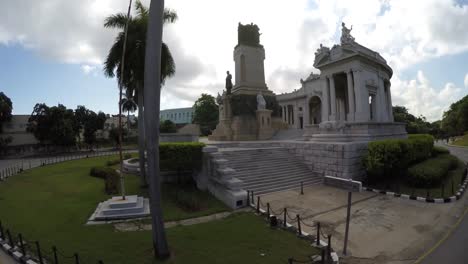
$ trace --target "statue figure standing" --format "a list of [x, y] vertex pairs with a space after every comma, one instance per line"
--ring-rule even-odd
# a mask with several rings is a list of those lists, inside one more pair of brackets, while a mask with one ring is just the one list
[[349, 29], [346, 27], [344, 22], [342, 22], [342, 32], [341, 39], [340, 39], [342, 44], [346, 43], [350, 43], [355, 41], [354, 37], [351, 35], [352, 25], [350, 29]]
[[232, 76], [228, 70], [227, 73], [227, 74], [225, 87], [227, 91], [227, 95], [230, 95], [231, 94], [231, 90], [233, 86], [232, 83]]
[[261, 93], [258, 93], [257, 96], [257, 110], [265, 110], [266, 108], [266, 102], [264, 98]]

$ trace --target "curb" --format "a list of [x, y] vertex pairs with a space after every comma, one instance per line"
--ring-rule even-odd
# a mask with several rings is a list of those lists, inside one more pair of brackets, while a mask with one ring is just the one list
[[[310, 234], [302, 230], [300, 235], [298, 235], [298, 231], [296, 227], [293, 225], [287, 222], [285, 223], [286, 227], [283, 227], [283, 220], [279, 219], [277, 221], [282, 224], [278, 224], [278, 228], [288, 231], [296, 235], [301, 239], [304, 239], [311, 242], [311, 246], [315, 248], [321, 249], [328, 246], [327, 242], [320, 239], [319, 241], [319, 245], [320, 246], [316, 245], [316, 238]], [[330, 257], [331, 255], [332, 261], [329, 263], [338, 264], [339, 264], [339, 257], [337, 253], [331, 247]], [[267, 213], [264, 209], [260, 208], [259, 211], [261, 213], [257, 214], [261, 216], [268, 214]], [[249, 207], [254, 210], [255, 215], [256, 213], [256, 205], [251, 203], [250, 202]], [[312, 256], [311, 260], [312, 262], [310, 263], [315, 263], [316, 259], [314, 258], [321, 258], [321, 256]], [[276, 217], [276, 215], [269, 214], [269, 218], [270, 218], [274, 216]]]
[[465, 179], [458, 190], [455, 195], [449, 197], [441, 198], [430, 198], [426, 197], [414, 196], [406, 194], [402, 194], [383, 190], [376, 189], [368, 187], [363, 187], [364, 190], [385, 195], [399, 198], [403, 199], [412, 200], [429, 203], [436, 203], [438, 204], [455, 202], [455, 201], [459, 200], [467, 188], [468, 186], [468, 177], [465, 176]]
[[17, 246], [13, 247], [11, 247], [7, 242], [7, 241], [0, 238], [0, 249], [1, 249], [7, 254], [13, 258], [17, 263], [36, 264], [38, 263], [28, 255], [24, 255], [18, 250], [20, 250]]

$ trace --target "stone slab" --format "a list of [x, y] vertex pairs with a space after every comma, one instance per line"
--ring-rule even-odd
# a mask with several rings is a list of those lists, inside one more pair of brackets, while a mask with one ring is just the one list
[[361, 192], [362, 190], [362, 183], [359, 181], [354, 181], [354, 180], [337, 177], [329, 176], [325, 176], [324, 179], [324, 184], [327, 185], [355, 192]]

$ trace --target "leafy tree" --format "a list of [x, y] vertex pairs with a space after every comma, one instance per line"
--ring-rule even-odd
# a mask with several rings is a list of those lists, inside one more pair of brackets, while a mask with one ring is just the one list
[[96, 143], [96, 131], [104, 128], [104, 124], [106, 120], [106, 116], [103, 112], [99, 112], [98, 114], [92, 111], [88, 111], [84, 125], [84, 139], [85, 143], [91, 146]]
[[161, 122], [160, 123], [160, 133], [176, 133], [177, 131], [176, 125], [170, 120], [166, 120]]
[[[0, 92], [0, 133], [2, 133], [3, 129], [3, 124], [11, 120], [12, 114], [13, 105], [11, 99], [2, 92]], [[11, 143], [12, 139], [11, 137], [0, 137], [0, 150], [4, 150], [9, 143]]]
[[73, 110], [67, 108], [60, 104], [57, 106], [49, 107], [45, 104], [36, 104], [34, 108], [33, 112], [28, 120], [28, 131], [33, 133], [36, 138], [42, 143], [50, 143], [56, 145], [70, 146], [75, 144], [75, 137], [76, 133], [75, 131], [76, 123]]
[[[114, 142], [117, 147], [119, 143], [119, 129], [118, 127], [114, 127], [109, 130], [109, 139], [110, 139]], [[125, 138], [127, 135], [128, 134], [126, 129], [122, 129], [122, 141], [125, 141]]]
[[409, 134], [422, 134], [429, 133], [431, 129], [431, 125], [426, 119], [424, 116], [415, 117], [415, 116], [409, 113], [407, 108], [402, 106], [394, 106], [393, 109], [393, 113], [395, 122], [401, 122], [406, 123], [406, 129]]
[[[104, 73], [109, 77], [113, 77], [116, 75], [119, 82], [124, 89], [136, 92], [138, 100], [138, 123], [139, 155], [144, 157], [145, 153], [144, 116], [143, 112], [144, 108], [143, 98], [144, 98], [143, 90], [145, 58], [148, 22], [149, 18], [149, 10], [138, 0], [135, 2], [136, 16], [127, 17], [127, 14], [121, 13], [109, 16], [105, 20], [104, 27], [108, 28], [121, 30], [118, 34], [113, 45], [110, 49], [104, 64]], [[168, 46], [162, 42], [161, 52], [160, 82], [164, 83], [167, 78], [175, 75], [175, 63]], [[168, 10], [164, 10], [163, 15], [163, 23], [174, 23], [177, 19], [177, 15], [174, 11]], [[122, 54], [125, 35], [124, 30], [128, 19], [127, 43], [126, 44], [124, 72], [121, 72]], [[140, 159], [140, 168], [143, 184], [146, 184], [145, 168], [144, 159]]]
[[129, 129], [131, 124], [130, 123], [130, 112], [134, 113], [137, 109], [137, 105], [133, 98], [133, 95], [130, 93], [132, 92], [131, 90], [127, 90], [123, 99], [122, 97], [121, 107], [122, 105], [122, 111], [126, 111], [127, 113], [127, 128]]
[[199, 124], [202, 135], [208, 135], [216, 126], [218, 122], [219, 114], [218, 109], [218, 105], [217, 105], [214, 97], [210, 95], [206, 94], [202, 94], [200, 98], [195, 102], [194, 106], [194, 116], [193, 123]]
[[12, 114], [13, 105], [11, 99], [2, 92], [0, 92], [0, 134], [2, 131], [3, 127], [3, 123], [11, 120]]
[[451, 105], [448, 111], [444, 112], [442, 121], [441, 126], [443, 131], [445, 131], [448, 136], [452, 136], [463, 135], [465, 131], [468, 131], [468, 95], [456, 102]]

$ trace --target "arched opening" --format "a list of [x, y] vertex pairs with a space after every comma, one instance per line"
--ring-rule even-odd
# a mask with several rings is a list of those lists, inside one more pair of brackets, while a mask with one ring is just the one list
[[309, 124], [317, 124], [321, 123], [321, 101], [319, 97], [318, 96], [314, 96], [310, 98], [309, 103]]

